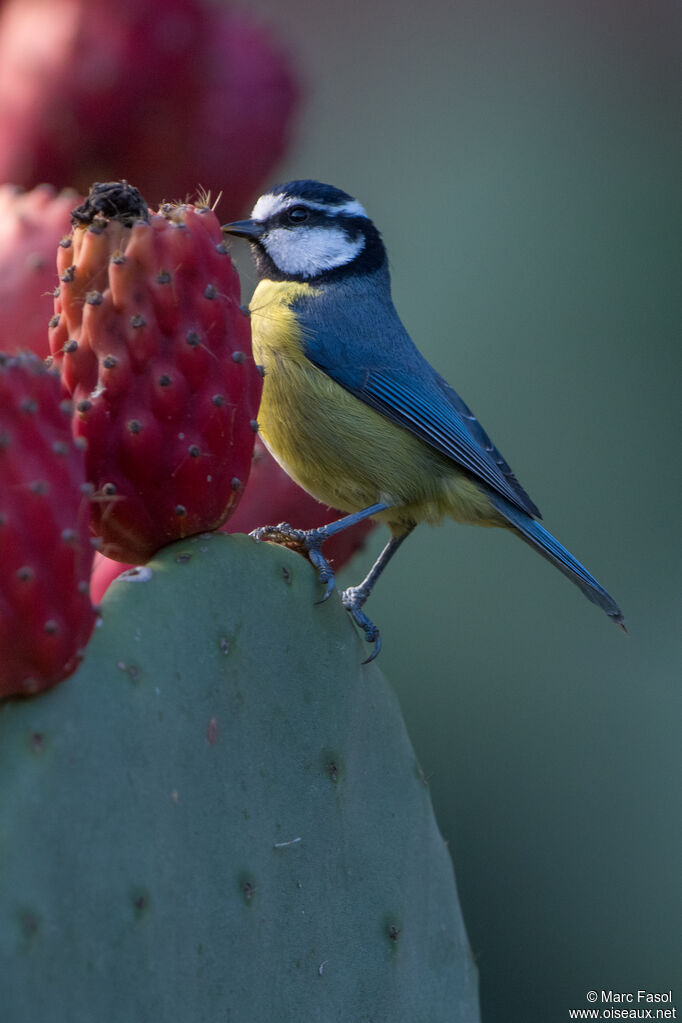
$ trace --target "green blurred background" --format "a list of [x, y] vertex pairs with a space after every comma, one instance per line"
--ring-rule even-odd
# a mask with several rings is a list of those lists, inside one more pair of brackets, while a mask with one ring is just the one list
[[[309, 4], [309, 0], [253, 0], [247, 6], [279, 28], [307, 79], [307, 104], [297, 140], [277, 177], [317, 177], [357, 195], [382, 230], [391, 257], [395, 302], [420, 348], [473, 408], [543, 512], [546, 524], [621, 602], [631, 632], [626, 638], [562, 576], [510, 535], [453, 525], [417, 530], [383, 578], [370, 605], [386, 643], [380, 662], [397, 689], [454, 861], [468, 931], [480, 972], [483, 1023], [549, 1023], [585, 1006], [587, 989], [672, 991], [682, 1012], [682, 802], [679, 513], [680, 359], [681, 8], [677, 0], [566, 0], [554, 4], [497, 0]], [[344, 578], [356, 582], [370, 559], [368, 551]]]

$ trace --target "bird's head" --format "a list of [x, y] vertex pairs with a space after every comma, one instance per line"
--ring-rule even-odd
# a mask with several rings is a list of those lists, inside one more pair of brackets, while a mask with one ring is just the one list
[[367, 274], [382, 267], [386, 261], [386, 253], [379, 234], [361, 204], [340, 189], [313, 180], [299, 180], [275, 186], [257, 200], [249, 219], [228, 224], [223, 227], [223, 232], [247, 239], [253, 247], [260, 278], [320, 282]]

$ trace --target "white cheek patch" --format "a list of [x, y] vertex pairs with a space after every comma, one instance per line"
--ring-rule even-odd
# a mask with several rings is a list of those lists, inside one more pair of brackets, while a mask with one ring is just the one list
[[353, 241], [342, 228], [326, 227], [303, 227], [293, 229], [275, 228], [261, 238], [261, 243], [278, 269], [287, 274], [313, 277], [323, 272], [348, 264], [361, 252], [365, 245], [365, 238], [362, 234]]
[[297, 197], [284, 194], [268, 194], [260, 197], [251, 212], [251, 218], [260, 221], [265, 221], [293, 205], [304, 205], [311, 209], [336, 214], [338, 213], [366, 217], [368, 216], [360, 203], [353, 199], [340, 205], [330, 205], [307, 200], [303, 200]]

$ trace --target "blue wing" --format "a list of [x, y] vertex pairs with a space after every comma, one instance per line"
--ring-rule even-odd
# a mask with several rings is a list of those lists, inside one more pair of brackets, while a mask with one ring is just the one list
[[439, 379], [427, 389], [412, 378], [402, 379], [394, 372], [389, 376], [384, 372], [372, 372], [366, 375], [362, 389], [353, 389], [354, 394], [398, 424], [403, 426], [467, 470], [512, 503], [530, 515], [540, 517], [539, 510], [522, 488], [507, 463], [469, 409], [452, 388]]
[[358, 398], [450, 458], [495, 492], [531, 516], [540, 517], [539, 510], [517, 481], [510, 467], [461, 398], [436, 372], [416, 349], [390, 301], [377, 302], [375, 295], [369, 307], [374, 315], [367, 315], [368, 305], [360, 296], [349, 295], [343, 303], [328, 290], [324, 297], [297, 303], [296, 310], [303, 333], [306, 356], [336, 382]]

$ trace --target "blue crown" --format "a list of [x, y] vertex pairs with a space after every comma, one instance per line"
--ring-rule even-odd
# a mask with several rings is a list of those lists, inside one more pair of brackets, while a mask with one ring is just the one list
[[333, 186], [309, 179], [303, 179], [274, 185], [270, 192], [275, 195], [284, 194], [299, 197], [304, 200], [331, 205], [342, 205], [354, 199], [351, 195]]

